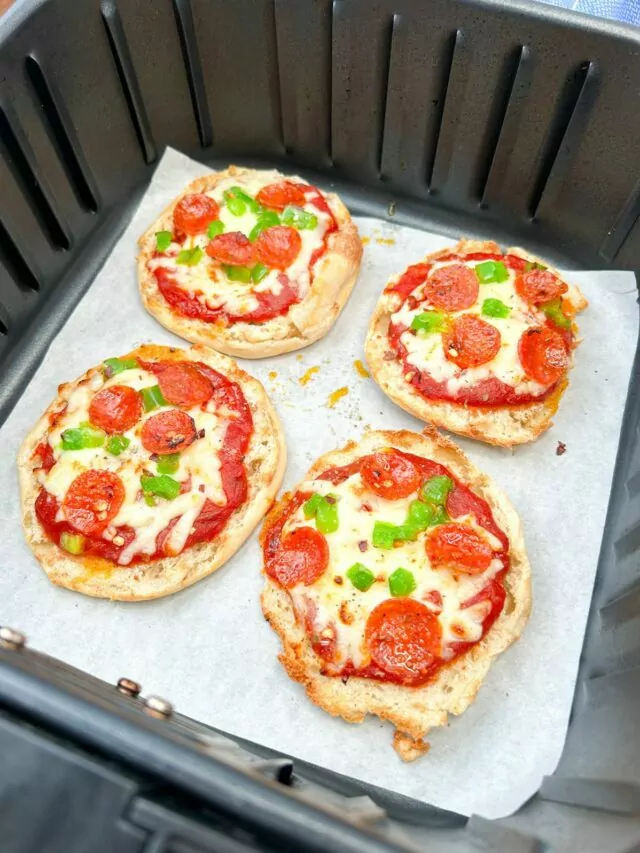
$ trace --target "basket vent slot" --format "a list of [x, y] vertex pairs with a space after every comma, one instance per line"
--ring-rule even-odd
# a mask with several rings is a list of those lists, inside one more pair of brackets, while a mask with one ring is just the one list
[[7, 311], [4, 305], [0, 302], [0, 337], [8, 335], [9, 325], [9, 316]]
[[6, 107], [0, 109], [0, 141], [6, 155], [7, 164], [20, 188], [24, 193], [47, 238], [55, 248], [67, 250], [71, 247], [71, 236], [57, 207], [45, 178], [39, 171], [29, 144], [18, 124], [17, 118], [11, 114], [11, 120]]
[[0, 219], [0, 260], [4, 265], [12, 278], [20, 289], [24, 291], [39, 291], [40, 285], [37, 276], [16, 245], [2, 221]]
[[440, 93], [433, 103], [437, 116], [434, 126], [430, 160], [427, 167], [426, 180], [430, 192], [437, 192], [445, 183], [449, 167], [449, 163], [453, 148], [455, 133], [455, 126], [462, 104], [466, 83], [468, 63], [463, 60], [466, 47], [465, 35], [458, 29], [448, 40], [442, 64], [443, 69], [440, 87]]
[[142, 152], [146, 163], [153, 163], [157, 158], [157, 152], [146, 110], [135, 71], [118, 9], [112, 0], [103, 0], [101, 7], [101, 13], [105, 26], [110, 46], [121, 84]]
[[566, 778], [554, 776], [544, 777], [539, 794], [542, 799], [558, 803], [564, 803], [575, 806], [595, 809], [616, 814], [637, 815], [640, 811], [640, 786], [629, 782], [579, 778]]
[[61, 98], [52, 82], [48, 80], [38, 60], [31, 55], [25, 58], [25, 70], [52, 135], [52, 139], [74, 192], [80, 203], [87, 210], [96, 213], [99, 207], [98, 193], [76, 136], [74, 128]]
[[640, 579], [614, 598], [602, 605], [600, 609], [600, 615], [602, 620], [602, 624], [605, 629], [611, 628], [640, 616]]
[[554, 115], [542, 151], [539, 171], [529, 203], [530, 218], [535, 219], [538, 214], [544, 199], [544, 204], [553, 204], [558, 195], [569, 166], [572, 155], [578, 146], [597, 93], [598, 71], [594, 62], [584, 62], [569, 75], [558, 98]]
[[385, 130], [388, 111], [389, 84], [392, 53], [394, 49], [394, 37], [397, 32], [397, 28], [401, 17], [397, 14], [392, 16], [388, 24], [387, 31], [385, 35], [385, 46], [383, 49], [383, 55], [385, 63], [382, 78], [382, 86], [380, 98], [382, 119], [378, 141], [377, 162], [378, 175], [382, 178], [383, 164], [383, 153]]
[[614, 226], [608, 233], [600, 248], [599, 252], [600, 256], [608, 262], [612, 262], [615, 258], [627, 237], [640, 216], [640, 179], [636, 184], [633, 190], [618, 217]]
[[189, 0], [173, 0], [176, 23], [196, 122], [201, 146], [205, 148], [211, 146], [213, 142], [213, 134], [211, 118], [202, 68], [191, 8]]

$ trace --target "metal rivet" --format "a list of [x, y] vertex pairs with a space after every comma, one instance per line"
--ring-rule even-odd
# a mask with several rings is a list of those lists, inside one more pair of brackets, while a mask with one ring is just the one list
[[141, 686], [133, 680], [126, 678], [120, 678], [117, 684], [117, 689], [122, 693], [129, 696], [134, 697], [138, 696], [141, 690]]
[[3, 646], [18, 649], [23, 647], [26, 643], [26, 636], [20, 632], [9, 627], [0, 627], [0, 642]]
[[145, 711], [150, 714], [158, 717], [167, 718], [172, 715], [174, 710], [172, 704], [166, 700], [156, 696], [149, 696], [144, 701]]

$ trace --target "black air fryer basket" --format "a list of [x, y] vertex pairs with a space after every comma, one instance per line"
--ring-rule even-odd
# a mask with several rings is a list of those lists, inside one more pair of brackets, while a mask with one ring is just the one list
[[[166, 144], [212, 165], [269, 163], [335, 186], [352, 210], [451, 235], [472, 234], [529, 246], [566, 267], [637, 269], [640, 265], [640, 31], [514, 0], [105, 0], [24, 0], [0, 22], [0, 420], [6, 418], [62, 324], [89, 285], [132, 213]], [[640, 851], [640, 404], [637, 359], [625, 414], [597, 580], [566, 744], [558, 769], [518, 813], [501, 821], [462, 818], [229, 737], [175, 714], [169, 702], [146, 696], [130, 681], [111, 686], [25, 647], [19, 624], [0, 630], [0, 850], [4, 853], [196, 853], [200, 851], [416, 851], [456, 853], [486, 849], [522, 853], [630, 853]]]

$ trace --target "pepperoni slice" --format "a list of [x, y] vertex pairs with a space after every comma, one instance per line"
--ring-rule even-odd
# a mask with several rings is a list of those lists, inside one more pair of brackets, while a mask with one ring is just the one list
[[428, 278], [424, 287], [424, 295], [434, 307], [444, 311], [456, 311], [468, 309], [477, 301], [479, 293], [479, 284], [475, 272], [470, 268], [461, 264], [452, 264], [436, 269]]
[[314, 583], [325, 571], [329, 563], [329, 550], [325, 537], [316, 530], [310, 527], [304, 526], [296, 529], [282, 540], [278, 549], [265, 567], [268, 574], [286, 588], [291, 588], [300, 583], [308, 586]]
[[125, 499], [125, 488], [120, 478], [112, 472], [92, 469], [81, 474], [72, 482], [62, 503], [62, 510], [70, 525], [86, 536], [99, 536], [116, 516]]
[[489, 544], [472, 528], [468, 525], [460, 523], [447, 523], [434, 528], [427, 538], [426, 543], [426, 553], [433, 568], [450, 567], [468, 574], [480, 574], [488, 568], [493, 558], [493, 552]]
[[544, 303], [559, 297], [568, 290], [568, 286], [549, 270], [542, 270], [534, 269], [516, 275], [515, 290], [523, 300], [536, 304]]
[[252, 265], [255, 261], [254, 247], [245, 235], [240, 232], [229, 232], [218, 235], [212, 239], [206, 247], [206, 251], [209, 256], [222, 263], [230, 265], [247, 266]]
[[522, 334], [518, 348], [520, 360], [527, 375], [533, 380], [542, 384], [554, 383], [560, 379], [568, 367], [569, 360], [565, 343], [563, 338], [559, 332], [547, 326], [530, 328]]
[[89, 407], [89, 418], [91, 423], [110, 434], [124, 432], [132, 428], [140, 419], [142, 412], [142, 403], [140, 395], [136, 390], [128, 386], [113, 385], [99, 392], [93, 399]]
[[305, 186], [293, 183], [289, 181], [284, 181], [277, 183], [268, 185], [260, 190], [256, 197], [257, 201], [265, 207], [280, 211], [284, 209], [287, 205], [302, 206], [306, 203], [305, 194], [310, 188]]
[[219, 218], [219, 207], [215, 200], [202, 193], [185, 195], [175, 206], [173, 215], [174, 229], [178, 232], [188, 235], [195, 235], [205, 231], [210, 223]]
[[464, 369], [486, 363], [494, 358], [500, 349], [501, 337], [498, 329], [489, 323], [474, 315], [463, 315], [455, 319], [450, 330], [443, 334], [443, 345], [445, 357], [459, 367]]
[[171, 404], [188, 408], [206, 403], [211, 397], [213, 393], [212, 383], [200, 371], [195, 365], [187, 362], [179, 362], [170, 364], [159, 373], [158, 378], [160, 389], [165, 399]]
[[298, 231], [291, 227], [285, 226], [273, 226], [262, 231], [255, 244], [255, 252], [259, 261], [271, 268], [284, 270], [290, 266], [298, 255], [302, 246], [302, 240]]
[[378, 452], [365, 457], [360, 468], [361, 476], [364, 482], [376, 495], [391, 500], [406, 498], [418, 489], [422, 481], [421, 474], [414, 464], [409, 460], [397, 453], [390, 451], [388, 452]]
[[175, 409], [158, 413], [145, 421], [141, 434], [141, 441], [144, 448], [151, 453], [163, 455], [179, 452], [185, 449], [196, 439], [197, 433], [194, 421], [186, 412]]
[[403, 598], [401, 599], [387, 599], [376, 606], [369, 616], [365, 630], [365, 641], [374, 662], [383, 670], [407, 685], [423, 681], [429, 670], [436, 661], [440, 653], [442, 632], [438, 618], [424, 605], [414, 599]]

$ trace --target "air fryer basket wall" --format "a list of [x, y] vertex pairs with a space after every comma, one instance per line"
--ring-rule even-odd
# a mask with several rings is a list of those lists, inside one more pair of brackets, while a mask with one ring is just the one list
[[[336, 185], [352, 209], [451, 234], [492, 235], [507, 245], [524, 243], [569, 267], [637, 269], [640, 259], [639, 32], [524, 2], [475, 0], [223, 0], [25, 0], [0, 23], [0, 420], [6, 418], [55, 334], [83, 293], [125, 224], [166, 144], [216, 166], [230, 162], [271, 163]], [[114, 815], [103, 809], [104, 824], [123, 832], [120, 850], [164, 832], [215, 846], [214, 818], [191, 814], [178, 798], [169, 806], [148, 793], [159, 778], [231, 821], [241, 820], [267, 848], [278, 841], [295, 849], [389, 850], [410, 840], [424, 850], [460, 852], [485, 845], [510, 851], [581, 850], [590, 852], [637, 850], [640, 843], [640, 738], [636, 711], [640, 685], [640, 585], [637, 554], [640, 543], [640, 404], [636, 359], [600, 558], [598, 577], [566, 746], [558, 770], [519, 813], [504, 821], [464, 820], [249, 745], [247, 753], [190, 720], [146, 715], [141, 701], [16, 644], [8, 634], [0, 644], [0, 742], [9, 767], [24, 768], [25, 747], [43, 738], [51, 763], [88, 767], [118, 790]], [[24, 829], [29, 820], [20, 809], [6, 813]], [[123, 762], [117, 784], [109, 766], [115, 760]], [[0, 808], [10, 789], [0, 783]]]

